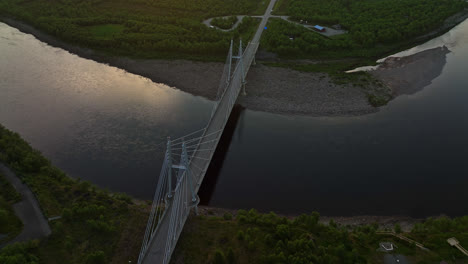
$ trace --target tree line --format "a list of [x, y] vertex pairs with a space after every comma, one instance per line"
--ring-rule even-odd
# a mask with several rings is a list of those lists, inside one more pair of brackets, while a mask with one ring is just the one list
[[321, 56], [330, 58], [343, 57], [374, 57], [398, 48], [399, 44], [423, 35], [442, 26], [446, 18], [464, 9], [468, 5], [465, 1], [457, 0], [381, 0], [377, 1], [371, 0], [319, 0], [315, 1], [301, 0], [287, 0], [282, 2], [279, 8], [281, 14], [289, 15], [292, 20], [306, 22], [313, 25], [318, 24], [328, 26], [339, 25], [349, 33], [329, 38], [323, 37], [300, 26], [287, 24], [282, 21], [270, 21], [270, 26], [266, 32], [262, 43], [266, 49], [284, 56], [297, 57], [314, 57]]
[[[190, 0], [145, 0], [119, 1], [101, 0], [67, 1], [52, 1], [42, 0], [21, 2], [14, 0], [0, 1], [0, 14], [11, 16], [28, 23], [44, 31], [69, 42], [100, 50], [110, 54], [149, 58], [223, 58], [228, 51], [230, 38], [238, 38], [249, 39], [253, 35], [255, 27], [258, 23], [255, 19], [245, 18], [237, 29], [229, 33], [207, 27], [201, 23], [206, 18], [237, 14], [253, 14], [262, 4], [262, 0], [208, 0], [204, 1]], [[95, 28], [108, 25], [120, 26], [119, 30], [109, 27], [107, 32]], [[233, 22], [228, 18], [228, 23]]]

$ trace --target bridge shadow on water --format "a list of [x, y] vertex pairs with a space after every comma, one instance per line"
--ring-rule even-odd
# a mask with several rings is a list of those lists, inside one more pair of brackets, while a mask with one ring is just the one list
[[235, 131], [240, 119], [241, 115], [245, 108], [243, 106], [236, 104], [233, 108], [225, 128], [215, 151], [213, 157], [205, 175], [204, 179], [201, 185], [198, 193], [200, 200], [200, 205], [208, 205], [211, 199], [215, 189], [217, 183], [218, 177], [223, 166], [224, 161], [231, 143]]

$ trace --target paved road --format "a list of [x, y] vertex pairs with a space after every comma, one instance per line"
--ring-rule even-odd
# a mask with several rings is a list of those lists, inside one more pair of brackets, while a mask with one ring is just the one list
[[[260, 38], [271, 14], [271, 12], [277, 0], [271, 0], [256, 32], [254, 36], [244, 52], [243, 67], [240, 67], [238, 62], [233, 72], [233, 76], [229, 85], [224, 92], [212, 116], [204, 133], [204, 137], [199, 146], [199, 149], [210, 149], [214, 151], [196, 151], [189, 165], [191, 172], [199, 172], [194, 175], [196, 184], [195, 188], [197, 193], [201, 185], [210, 162], [219, 141], [218, 135], [222, 132], [226, 124], [232, 109], [239, 94], [242, 84], [243, 77], [247, 75], [249, 69], [259, 45]], [[147, 252], [141, 263], [148, 264], [159, 264], [164, 263], [164, 257], [166, 253], [172, 254], [188, 215], [187, 207], [183, 208], [183, 206], [177, 207], [172, 206], [174, 202], [170, 202], [166, 210], [166, 213], [159, 224], [156, 232], [153, 238], [149, 244]], [[180, 203], [185, 205], [190, 203], [190, 194], [187, 190], [182, 193]], [[172, 237], [168, 239], [169, 230], [171, 226], [176, 226], [177, 230]], [[174, 208], [178, 208], [176, 215], [178, 216], [171, 220], [171, 212]], [[171, 221], [177, 223], [171, 225]], [[172, 199], [176, 199], [177, 195]], [[185, 184], [187, 178], [185, 177]]]
[[[347, 33], [347, 31], [345, 30], [339, 30], [332, 28], [324, 26], [322, 27], [326, 28], [326, 32], [315, 32], [313, 27], [316, 25], [310, 24], [305, 24], [299, 23], [295, 21], [289, 20], [290, 16], [283, 16], [273, 15], [269, 14], [269, 17], [274, 18], [278, 18], [297, 25], [302, 26], [319, 34], [330, 37], [331, 36], [339, 35]], [[245, 15], [239, 15], [237, 16], [238, 20], [230, 29], [222, 29], [211, 25], [211, 21], [215, 18], [210, 18], [202, 22], [204, 24], [208, 27], [213, 27], [219, 30], [226, 32], [234, 30], [241, 22]], [[263, 19], [265, 17], [263, 16], [252, 16], [250, 17]], [[230, 16], [225, 16], [228, 17]]]
[[22, 222], [24, 226], [22, 232], [15, 238], [4, 245], [1, 245], [0, 247], [16, 242], [23, 242], [32, 239], [39, 239], [47, 236], [51, 234], [51, 230], [47, 220], [44, 216], [34, 195], [30, 189], [24, 184], [20, 180], [9, 168], [0, 163], [0, 170], [5, 177], [22, 196], [22, 201], [15, 204], [13, 206], [15, 212]]
[[[213, 27], [219, 30], [227, 32], [230, 31], [234, 30], [242, 21], [242, 19], [246, 16], [244, 15], [238, 15], [237, 18], [238, 19], [236, 23], [229, 29], [222, 29], [215, 26], [211, 25], [211, 21], [215, 18], [210, 18], [202, 22], [208, 27]], [[231, 16], [226, 16], [226, 18], [229, 17]]]

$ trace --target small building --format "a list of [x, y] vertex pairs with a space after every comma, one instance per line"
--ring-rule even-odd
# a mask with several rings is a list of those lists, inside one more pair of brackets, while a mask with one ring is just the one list
[[323, 27], [318, 25], [316, 25], [312, 28], [315, 30], [320, 32], [324, 32], [327, 30]]

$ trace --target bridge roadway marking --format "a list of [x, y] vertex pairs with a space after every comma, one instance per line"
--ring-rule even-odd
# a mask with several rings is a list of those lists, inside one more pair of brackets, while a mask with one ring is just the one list
[[[262, 33], [271, 15], [271, 12], [277, 0], [271, 0], [256, 32], [250, 43], [246, 49], [243, 56], [244, 72], [238, 66], [234, 71], [231, 81], [223, 96], [219, 102], [218, 106], [210, 120], [204, 135], [209, 135], [224, 128], [227, 122], [227, 118], [232, 110], [235, 101], [241, 89], [243, 77], [242, 71], [246, 76], [256, 53]], [[167, 212], [160, 222], [157, 232], [151, 241], [143, 261], [144, 264], [159, 264], [163, 262], [167, 240], [167, 236], [169, 231], [171, 203], [166, 210]], [[213, 151], [201, 151], [194, 154], [201, 159], [192, 158], [190, 165], [192, 172], [200, 171], [196, 168], [203, 168], [202, 172], [196, 175], [196, 193], [198, 191], [215, 150], [219, 140], [218, 134], [212, 137], [208, 136], [201, 141], [201, 148], [206, 148], [213, 149]], [[171, 254], [174, 249], [176, 242], [171, 245]], [[182, 224], [184, 224], [189, 215], [185, 215]], [[188, 200], [191, 194], [186, 193]], [[179, 231], [175, 240], [178, 241]], [[234, 100], [229, 95], [235, 95]], [[212, 139], [217, 138], [217, 140]]]

